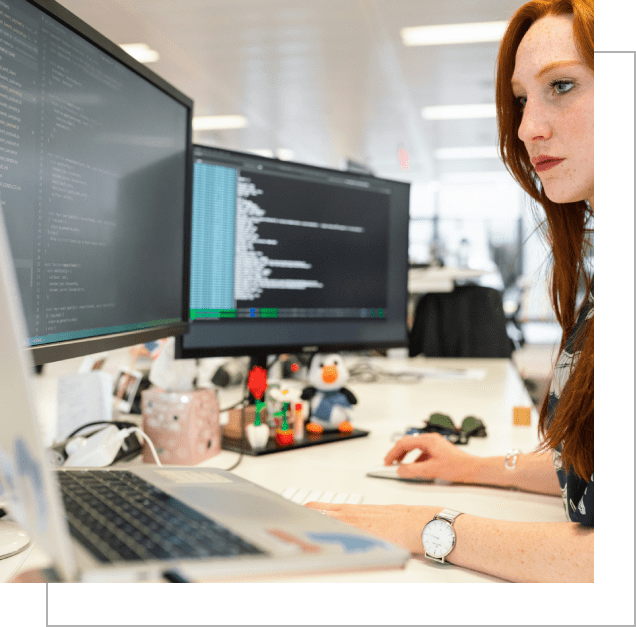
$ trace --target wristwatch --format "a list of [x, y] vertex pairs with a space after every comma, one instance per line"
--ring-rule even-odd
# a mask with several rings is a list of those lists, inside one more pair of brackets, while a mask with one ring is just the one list
[[455, 546], [456, 541], [456, 537], [453, 525], [455, 519], [462, 513], [451, 509], [444, 509], [429, 522], [425, 526], [422, 532], [422, 543], [425, 549], [425, 557], [441, 563], [445, 563], [445, 557], [449, 555]]

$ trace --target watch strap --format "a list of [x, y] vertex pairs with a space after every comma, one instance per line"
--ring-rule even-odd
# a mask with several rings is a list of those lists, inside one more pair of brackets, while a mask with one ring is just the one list
[[461, 512], [447, 508], [436, 515], [435, 514], [434, 519], [442, 519], [448, 521], [452, 525], [457, 517], [463, 513]]

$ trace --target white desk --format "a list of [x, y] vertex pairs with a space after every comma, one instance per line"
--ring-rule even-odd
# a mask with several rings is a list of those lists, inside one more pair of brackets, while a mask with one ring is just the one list
[[[521, 521], [564, 521], [561, 498], [479, 486], [418, 484], [365, 477], [365, 470], [380, 464], [391, 445], [391, 435], [410, 426], [419, 426], [433, 411], [447, 413], [458, 425], [469, 413], [484, 420], [489, 435], [485, 438], [471, 438], [466, 450], [479, 455], [499, 455], [514, 447], [530, 452], [537, 443], [537, 412], [532, 410], [532, 427], [512, 426], [512, 408], [516, 405], [531, 406], [531, 401], [511, 361], [504, 359], [434, 359], [421, 357], [413, 359], [383, 359], [378, 362], [386, 369], [403, 370], [407, 368], [467, 368], [485, 371], [484, 378], [457, 379], [427, 378], [416, 384], [382, 383], [352, 383], [348, 385], [358, 398], [353, 425], [371, 432], [368, 437], [254, 457], [245, 455], [234, 473], [277, 492], [289, 486], [326, 489], [363, 494], [365, 503], [429, 504], [448, 507], [480, 516]], [[498, 579], [450, 565], [445, 566], [414, 557], [403, 570], [273, 579], [267, 581], [278, 582], [490, 582]], [[39, 402], [45, 413], [52, 410], [51, 378], [62, 367], [51, 364], [41, 382]], [[204, 464], [227, 469], [236, 461], [238, 453], [223, 451]], [[35, 549], [23, 568], [40, 566], [44, 557]]]

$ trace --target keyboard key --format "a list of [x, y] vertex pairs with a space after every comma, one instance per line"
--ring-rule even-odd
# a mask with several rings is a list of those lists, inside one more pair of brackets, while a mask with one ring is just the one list
[[295, 503], [301, 504], [305, 501], [304, 500], [309, 493], [310, 493], [310, 489], [307, 489], [303, 488], [301, 489], [300, 489], [292, 496], [290, 500]]
[[324, 502], [324, 491], [315, 489], [317, 490], [311, 490], [307, 496], [303, 499], [302, 504], [314, 501], [320, 501]]
[[283, 491], [282, 495], [285, 499], [290, 500], [294, 494], [298, 491], [298, 488], [294, 487], [288, 487]]
[[336, 504], [344, 504], [348, 496], [348, 494], [340, 492], [335, 494], [333, 499], [332, 499], [331, 503]]
[[363, 499], [361, 494], [353, 493], [349, 494], [345, 500], [346, 505], [347, 504], [359, 504], [361, 503]]
[[320, 500], [320, 502], [331, 503], [336, 493], [333, 491], [324, 491], [321, 496], [320, 499], [316, 499], [316, 500]]
[[305, 504], [312, 501], [337, 504], [358, 504], [363, 502], [363, 495], [356, 493], [337, 492], [329, 490], [312, 489], [291, 487], [287, 487], [281, 492], [281, 496], [292, 502], [300, 504]]

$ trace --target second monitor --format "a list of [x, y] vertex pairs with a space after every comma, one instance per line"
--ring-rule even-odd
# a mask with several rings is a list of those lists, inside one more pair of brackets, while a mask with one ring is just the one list
[[191, 330], [177, 342], [177, 356], [187, 358], [221, 355], [249, 355], [324, 350], [346, 350], [405, 346], [407, 342], [406, 312], [407, 302], [409, 183], [400, 182], [202, 146], [194, 146], [194, 167], [190, 298]]

